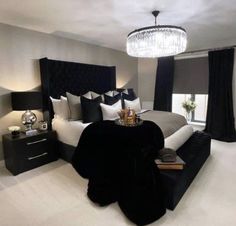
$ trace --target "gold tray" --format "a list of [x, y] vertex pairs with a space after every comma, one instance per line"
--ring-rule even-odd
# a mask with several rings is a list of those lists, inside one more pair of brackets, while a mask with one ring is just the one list
[[114, 121], [116, 125], [128, 127], [132, 127], [139, 126], [143, 124], [143, 120], [139, 119], [139, 121], [134, 123], [135, 124], [127, 124], [123, 121], [119, 120], [121, 119], [117, 119]]

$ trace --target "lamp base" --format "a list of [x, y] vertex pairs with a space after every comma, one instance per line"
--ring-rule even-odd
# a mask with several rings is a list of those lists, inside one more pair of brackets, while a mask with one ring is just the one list
[[25, 110], [27, 111], [22, 115], [21, 120], [22, 120], [22, 124], [27, 128], [24, 130], [29, 131], [33, 130], [32, 128], [33, 124], [37, 121], [37, 118], [35, 114], [29, 110]]

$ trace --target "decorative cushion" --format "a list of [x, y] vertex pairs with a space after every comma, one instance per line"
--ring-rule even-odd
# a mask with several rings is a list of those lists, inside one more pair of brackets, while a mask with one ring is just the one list
[[119, 118], [118, 112], [122, 109], [122, 104], [120, 99], [119, 101], [118, 101], [114, 104], [113, 105], [109, 105], [101, 103], [100, 104], [102, 112], [103, 120], [114, 120], [118, 118]]
[[101, 110], [100, 103], [102, 103], [102, 97], [100, 96], [94, 99], [89, 99], [83, 96], [81, 96], [81, 103], [83, 119], [83, 122], [86, 123], [100, 121], [102, 120], [102, 114]]
[[[79, 96], [74, 95], [70, 93], [66, 92], [67, 97], [68, 101], [68, 103], [70, 111], [70, 119], [73, 120], [80, 120], [82, 119], [81, 102], [81, 97]], [[85, 95], [89, 97], [89, 94], [85, 94]]]
[[70, 117], [70, 110], [68, 104], [68, 99], [66, 97], [62, 96], [60, 97], [61, 103], [61, 114], [64, 119], [69, 119]]
[[54, 115], [58, 115], [59, 116], [60, 115], [61, 101], [60, 99], [57, 99], [50, 97], [50, 99], [52, 103], [54, 114]]
[[110, 105], [112, 105], [118, 101], [121, 100], [121, 95], [119, 92], [117, 95], [113, 96], [111, 96], [104, 94], [104, 100], [105, 104]]
[[88, 93], [83, 94], [83, 96], [89, 99], [93, 99], [91, 91], [86, 92]]
[[115, 91], [109, 91], [104, 94], [105, 95], [112, 97], [113, 97], [113, 92]]
[[102, 97], [102, 101], [104, 102], [104, 95], [103, 94], [99, 94], [95, 92], [91, 91], [90, 91], [92, 98], [90, 99], [94, 99], [100, 96]]
[[134, 110], [136, 112], [141, 112], [141, 108], [140, 99], [138, 98], [134, 99], [136, 100], [131, 101], [124, 99], [125, 108], [129, 108]]
[[117, 92], [119, 92], [121, 94], [122, 102], [122, 107], [125, 108], [124, 100], [129, 100], [131, 101], [136, 99], [136, 95], [133, 89], [131, 88], [127, 89], [117, 89], [116, 93]]
[[136, 99], [136, 95], [135, 97], [134, 93], [129, 93], [127, 94], [126, 92], [122, 92], [122, 99], [125, 100], [135, 100]]
[[92, 98], [93, 99], [94, 99], [100, 96], [101, 95], [95, 92], [91, 91], [90, 91]]
[[[68, 101], [69, 111], [70, 109], [70, 120], [81, 120], [82, 118], [81, 101], [80, 96], [74, 95], [68, 92], [66, 92], [67, 97]], [[83, 96], [88, 99], [92, 99], [92, 95], [90, 91], [86, 93]]]
[[[132, 97], [133, 100], [137, 97], [133, 89], [131, 88], [127, 88], [129, 89], [117, 89], [116, 91], [120, 92], [122, 94], [123, 98], [128, 99], [129, 97], [130, 101]], [[126, 97], [128, 98], [125, 98]]]

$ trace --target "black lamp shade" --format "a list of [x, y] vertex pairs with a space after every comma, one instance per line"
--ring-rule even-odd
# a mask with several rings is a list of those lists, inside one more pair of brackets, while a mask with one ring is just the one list
[[33, 91], [29, 91], [31, 92], [13, 92], [11, 93], [12, 105], [12, 109], [17, 111], [26, 110], [32, 110], [41, 109], [42, 107], [42, 96], [41, 92]]

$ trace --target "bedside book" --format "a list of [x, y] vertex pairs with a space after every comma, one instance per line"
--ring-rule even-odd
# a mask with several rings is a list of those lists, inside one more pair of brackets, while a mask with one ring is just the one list
[[155, 162], [157, 165], [159, 169], [166, 170], [183, 170], [184, 166], [185, 166], [185, 162], [178, 156], [177, 155], [176, 160], [175, 162], [163, 162], [159, 159], [156, 159]]

